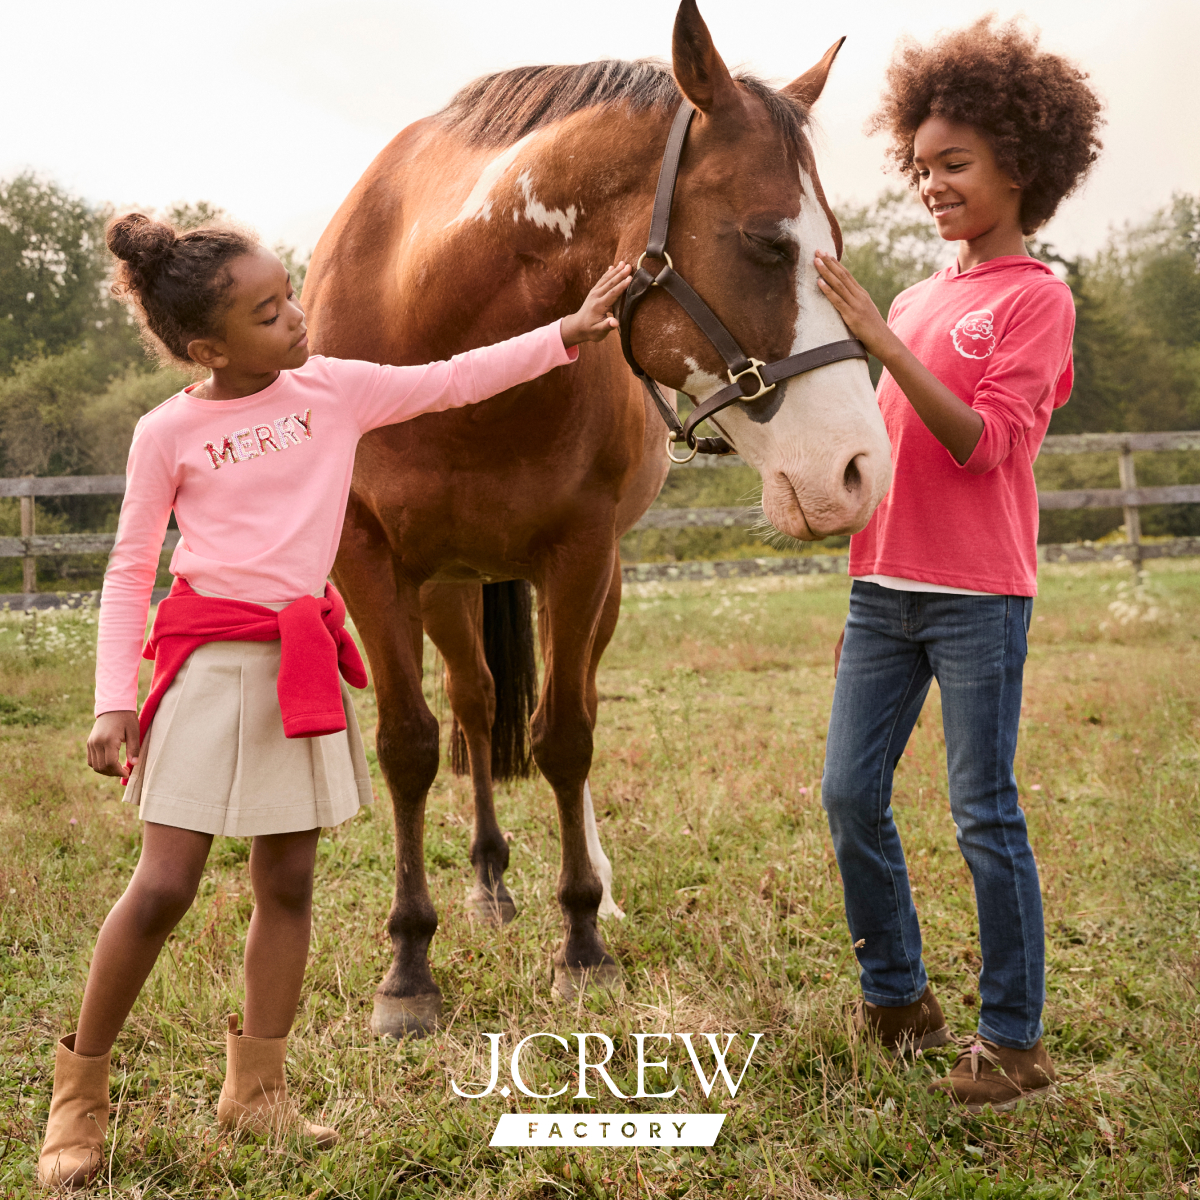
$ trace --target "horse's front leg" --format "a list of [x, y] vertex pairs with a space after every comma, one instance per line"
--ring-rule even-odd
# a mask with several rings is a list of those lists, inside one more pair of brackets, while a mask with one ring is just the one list
[[357, 531], [348, 523], [335, 576], [365, 646], [372, 670], [378, 708], [377, 756], [392, 799], [396, 844], [396, 879], [394, 900], [387, 922], [394, 962], [376, 991], [372, 1021], [373, 1033], [389, 1036], [424, 1035], [436, 1027], [442, 1008], [441, 993], [431, 974], [427, 952], [439, 922], [426, 879], [423, 850], [426, 797], [438, 769], [440, 729], [422, 694], [422, 627], [417, 586], [397, 583], [390, 553], [378, 541], [363, 539], [353, 555], [346, 554], [346, 543]]
[[597, 930], [597, 913], [604, 890], [589, 855], [583, 793], [592, 761], [595, 710], [588, 697], [593, 652], [614, 568], [615, 548], [606, 556], [595, 554], [595, 539], [577, 539], [575, 555], [557, 559], [542, 580], [539, 629], [546, 666], [542, 697], [531, 723], [533, 758], [555, 792], [559, 815], [562, 863], [557, 893], [564, 922], [564, 941], [554, 956], [555, 991], [562, 997], [572, 999], [580, 987], [592, 984], [611, 986], [620, 981], [620, 971]]

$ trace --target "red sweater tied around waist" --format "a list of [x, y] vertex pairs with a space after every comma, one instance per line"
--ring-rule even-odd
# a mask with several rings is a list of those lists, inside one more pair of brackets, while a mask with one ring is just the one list
[[151, 689], [139, 717], [140, 736], [144, 741], [161, 699], [187, 658], [200, 646], [211, 641], [281, 641], [281, 657], [277, 691], [286, 738], [318, 737], [347, 729], [338, 673], [353, 687], [364, 688], [368, 678], [357, 647], [345, 628], [346, 607], [338, 591], [327, 582], [323, 599], [305, 595], [278, 612], [253, 603], [197, 594], [183, 578], [177, 578], [168, 597], [160, 603], [143, 657], [155, 661]]

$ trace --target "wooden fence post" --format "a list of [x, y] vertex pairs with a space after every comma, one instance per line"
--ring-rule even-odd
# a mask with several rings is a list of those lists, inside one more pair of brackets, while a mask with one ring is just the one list
[[[35, 531], [35, 496], [20, 496], [20, 529], [22, 538], [33, 538]], [[23, 589], [26, 594], [35, 593], [37, 589], [36, 574], [36, 558], [26, 555], [23, 559]]]
[[[1141, 539], [1139, 507], [1126, 505], [1123, 510], [1128, 543], [1130, 547], [1129, 558], [1135, 570], [1141, 570]], [[1119, 482], [1122, 489], [1128, 491], [1136, 490], [1137, 485], [1132, 450], [1127, 445], [1121, 449], [1119, 460]]]

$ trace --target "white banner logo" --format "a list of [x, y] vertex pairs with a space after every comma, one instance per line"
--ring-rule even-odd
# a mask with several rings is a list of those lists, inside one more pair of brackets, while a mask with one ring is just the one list
[[[452, 1078], [449, 1082], [454, 1093], [465, 1099], [480, 1100], [495, 1094], [507, 1100], [515, 1091], [532, 1099], [544, 1100], [567, 1095], [575, 1084], [574, 1100], [600, 1099], [604, 1091], [621, 1100], [670, 1099], [681, 1091], [681, 1082], [661, 1091], [679, 1072], [667, 1061], [675, 1039], [682, 1043], [700, 1091], [711, 1100], [720, 1080], [732, 1100], [741, 1086], [763, 1034], [751, 1033], [748, 1050], [743, 1044], [733, 1062], [729, 1061], [736, 1034], [724, 1034], [724, 1045], [715, 1033], [635, 1033], [637, 1091], [631, 1095], [623, 1093], [608, 1068], [616, 1053], [613, 1039], [602, 1032], [574, 1032], [575, 1048], [563, 1035], [542, 1031], [521, 1037], [510, 1053], [501, 1053], [505, 1033], [485, 1033], [489, 1061], [486, 1084], [476, 1083], [465, 1088]], [[723, 1113], [626, 1113], [505, 1113], [499, 1119], [489, 1145], [511, 1147], [709, 1147], [713, 1146], [726, 1118]], [[522, 1053], [528, 1051], [527, 1057], [539, 1052], [543, 1057], [538, 1091], [533, 1076], [522, 1072]], [[500, 1082], [505, 1058], [511, 1085]], [[567, 1055], [574, 1059], [573, 1072], [562, 1059]], [[661, 1072], [665, 1080], [646, 1078], [652, 1072]], [[597, 1086], [596, 1097], [588, 1090], [591, 1082]], [[739, 1068], [737, 1061], [742, 1051], [746, 1055]]]
[[605, 1113], [582, 1116], [569, 1113], [509, 1113], [501, 1116], [490, 1142], [490, 1146], [632, 1146], [648, 1148], [691, 1147], [712, 1147], [725, 1120], [725, 1114], [672, 1113], [633, 1114], [627, 1113]]

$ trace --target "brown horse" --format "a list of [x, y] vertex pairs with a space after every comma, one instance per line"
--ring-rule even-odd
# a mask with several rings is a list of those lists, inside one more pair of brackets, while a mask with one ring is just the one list
[[[813, 250], [840, 251], [840, 231], [821, 191], [805, 129], [838, 47], [782, 91], [728, 72], [692, 0], [682, 0], [674, 27], [672, 69], [647, 60], [519, 69], [476, 80], [440, 113], [409, 126], [383, 150], [342, 206], [316, 248], [304, 291], [311, 341], [320, 354], [416, 364], [512, 336], [570, 312], [609, 262], [636, 260], [646, 241], [658, 169], [674, 114], [683, 101], [696, 107], [673, 200], [670, 249], [675, 265], [746, 350], [768, 362], [849, 335], [814, 283]], [[378, 699], [377, 755], [395, 807], [396, 894], [389, 921], [395, 961], [376, 993], [374, 1029], [395, 1036], [431, 1028], [442, 1003], [426, 957], [437, 923], [422, 862], [425, 800], [439, 764], [439, 728], [422, 695], [422, 629], [444, 654], [451, 705], [465, 737], [475, 793], [474, 903], [504, 920], [514, 911], [502, 879], [509, 857], [492, 804], [491, 775], [495, 692], [483, 639], [484, 584], [525, 580], [537, 587], [544, 684], [530, 724], [532, 755], [556, 795], [563, 851], [558, 893], [566, 934], [554, 957], [556, 989], [569, 997], [582, 980], [609, 979], [618, 971], [596, 927], [603, 886], [589, 854], [585, 799], [597, 711], [596, 670], [618, 620], [621, 578], [617, 543], [656, 498], [668, 468], [663, 424], [625, 364], [616, 336], [581, 348], [580, 361], [483, 403], [375, 431], [361, 440], [335, 576], [368, 652]], [[799, 376], [763, 398], [722, 412], [719, 430], [762, 475], [766, 515], [779, 530], [804, 539], [861, 529], [889, 484], [891, 454], [863, 361], [856, 358]], [[723, 387], [721, 358], [671, 298], [657, 289], [638, 308], [631, 337], [635, 357], [652, 378], [701, 400]]]

